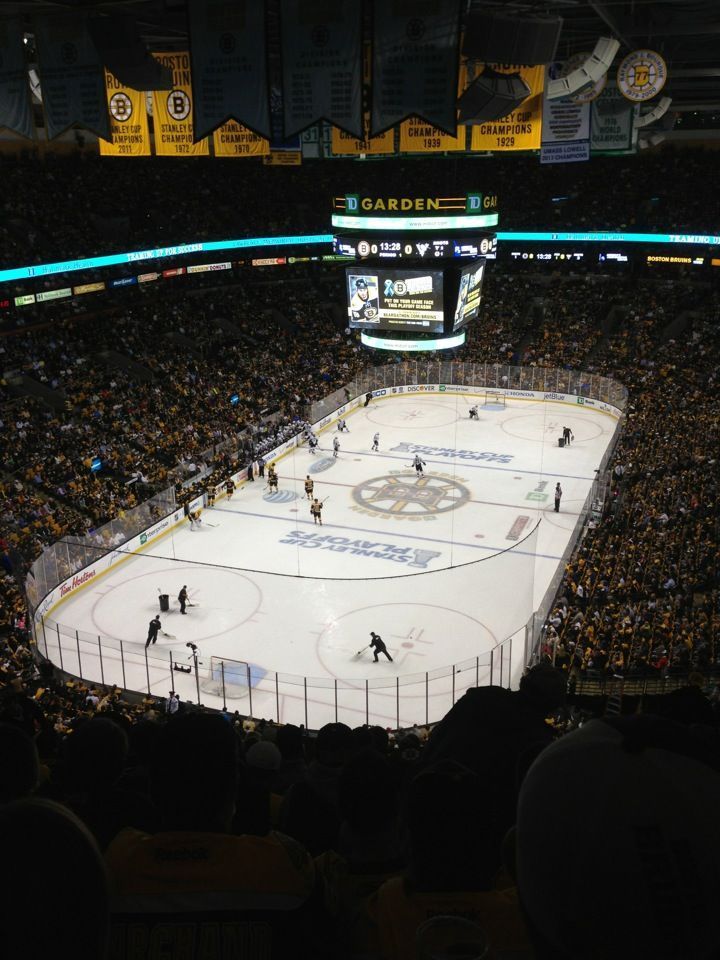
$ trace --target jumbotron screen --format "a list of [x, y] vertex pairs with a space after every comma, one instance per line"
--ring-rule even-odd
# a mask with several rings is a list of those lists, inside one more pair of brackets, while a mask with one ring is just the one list
[[436, 333], [442, 332], [444, 323], [443, 284], [443, 271], [370, 268], [366, 270], [354, 266], [346, 268], [349, 325], [351, 328]]
[[480, 303], [482, 283], [485, 265], [485, 260], [480, 260], [463, 268], [460, 275], [460, 283], [452, 330], [456, 331], [478, 315]]

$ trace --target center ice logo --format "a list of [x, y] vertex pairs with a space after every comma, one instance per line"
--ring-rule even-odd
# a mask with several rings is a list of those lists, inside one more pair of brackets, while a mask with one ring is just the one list
[[363, 482], [354, 488], [352, 494], [354, 500], [362, 509], [376, 515], [401, 519], [434, 519], [435, 515], [456, 509], [469, 501], [471, 492], [456, 480], [445, 477], [431, 476], [422, 477], [418, 480], [409, 475], [386, 475]]

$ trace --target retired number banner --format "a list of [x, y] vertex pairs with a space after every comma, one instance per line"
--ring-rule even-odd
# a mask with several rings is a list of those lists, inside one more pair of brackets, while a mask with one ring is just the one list
[[151, 156], [151, 147], [145, 93], [124, 86], [106, 69], [105, 74], [106, 92], [112, 139], [111, 143], [100, 139], [99, 143], [101, 156]]
[[270, 151], [269, 141], [259, 136], [247, 128], [234, 121], [230, 121], [214, 131], [213, 136], [214, 153], [218, 157], [259, 157], [268, 155]]
[[153, 55], [160, 63], [171, 68], [173, 73], [173, 85], [171, 91], [153, 91], [153, 108], [155, 143], [155, 154], [162, 156], [209, 156], [209, 143], [207, 138], [194, 142], [192, 86], [190, 63], [190, 55], [186, 52], [153, 53]]
[[[343, 130], [332, 126], [331, 143], [332, 154], [340, 156], [377, 155], [390, 154], [394, 153], [394, 130], [390, 129], [377, 136], [370, 137], [368, 133], [370, 124], [370, 114], [368, 110], [364, 115], [364, 128], [365, 138], [357, 138]], [[363, 84], [367, 89], [370, 84], [372, 63], [370, 46], [366, 45], [363, 52]]]
[[[529, 86], [531, 93], [516, 109], [500, 119], [471, 126], [471, 151], [502, 151], [536, 150], [541, 147], [542, 123], [542, 110], [545, 70], [543, 65], [534, 66], [495, 64], [487, 64], [495, 73], [508, 74], [518, 74]], [[481, 64], [480, 73], [485, 69]]]

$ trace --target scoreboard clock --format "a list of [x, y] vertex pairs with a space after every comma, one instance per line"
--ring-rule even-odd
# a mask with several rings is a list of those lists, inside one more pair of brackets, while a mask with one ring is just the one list
[[455, 237], [434, 235], [421, 238], [417, 235], [396, 237], [380, 235], [360, 237], [349, 235], [336, 235], [333, 240], [333, 250], [336, 255], [351, 257], [358, 260], [373, 259], [400, 259], [427, 260], [487, 257], [492, 258], [496, 257], [497, 240], [494, 234]]

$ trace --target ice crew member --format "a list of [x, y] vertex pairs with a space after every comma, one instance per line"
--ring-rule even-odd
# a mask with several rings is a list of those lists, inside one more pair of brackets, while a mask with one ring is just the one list
[[150, 622], [149, 625], [147, 640], [145, 645], [146, 649], [150, 644], [150, 643], [155, 644], [157, 639], [157, 635], [161, 628], [161, 622], [159, 616], [156, 615]]
[[309, 475], [307, 475], [304, 483], [304, 487], [306, 495], [308, 499], [312, 500], [312, 498], [314, 487], [314, 482]]
[[574, 439], [574, 436], [570, 428], [563, 426], [563, 439], [566, 446], [570, 446], [571, 439]]
[[559, 481], [556, 485], [554, 493], [554, 511], [559, 512], [560, 505], [562, 494], [562, 490]]
[[388, 661], [393, 662], [393, 659], [390, 655], [381, 637], [371, 630], [370, 637], [371, 635], [371, 642], [369, 645], [374, 651], [374, 662], [378, 662], [379, 653], [383, 653], [387, 657]]
[[321, 512], [323, 507], [323, 503], [316, 498], [312, 502], [310, 508], [310, 512], [313, 517], [316, 524], [318, 523], [322, 526], [322, 519]]
[[185, 609], [188, 599], [187, 586], [184, 584], [181, 590], [178, 595], [178, 601], [180, 604], [180, 611], [182, 615], [186, 614], [186, 609]]

